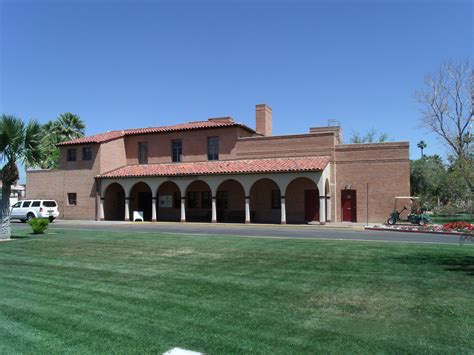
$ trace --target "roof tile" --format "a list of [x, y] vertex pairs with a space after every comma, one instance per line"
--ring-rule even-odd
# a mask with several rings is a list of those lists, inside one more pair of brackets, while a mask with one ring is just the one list
[[329, 157], [310, 157], [288, 158], [266, 159], [241, 160], [223, 161], [214, 161], [183, 163], [171, 163], [140, 165], [129, 165], [98, 176], [96, 177], [103, 178], [146, 177], [170, 176], [203, 175], [236, 174], [286, 172], [319, 171], [324, 169], [329, 164]]
[[212, 119], [205, 121], [198, 121], [168, 126], [164, 126], [144, 128], [111, 131], [91, 136], [76, 139], [64, 142], [58, 144], [58, 146], [94, 143], [101, 143], [120, 138], [125, 136], [134, 135], [156, 133], [163, 133], [177, 131], [184, 131], [197, 129], [231, 127], [241, 127], [255, 133], [254, 130], [241, 123], [235, 122], [229, 117], [225, 117], [223, 118]]

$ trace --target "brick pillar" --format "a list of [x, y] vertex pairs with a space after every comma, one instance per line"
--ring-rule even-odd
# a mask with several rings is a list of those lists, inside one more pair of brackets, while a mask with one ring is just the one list
[[212, 199], [212, 220], [211, 218], [212, 223], [217, 223], [217, 219], [216, 202], [216, 197], [213, 196]]
[[286, 224], [286, 198], [285, 196], [281, 196], [281, 224]]

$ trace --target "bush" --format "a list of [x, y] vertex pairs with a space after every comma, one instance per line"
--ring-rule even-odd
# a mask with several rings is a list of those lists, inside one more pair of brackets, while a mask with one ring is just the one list
[[32, 228], [34, 234], [44, 234], [44, 233], [48, 226], [49, 222], [49, 220], [48, 219], [38, 218], [34, 218], [29, 221], [29, 223]]

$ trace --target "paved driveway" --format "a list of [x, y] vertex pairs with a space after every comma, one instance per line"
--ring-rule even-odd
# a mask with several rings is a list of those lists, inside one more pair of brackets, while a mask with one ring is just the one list
[[[92, 221], [56, 221], [50, 225], [50, 229], [71, 229], [140, 232], [156, 232], [163, 233], [203, 235], [224, 235], [236, 237], [288, 238], [320, 239], [337, 240], [369, 241], [423, 243], [459, 244], [459, 237], [446, 235], [438, 235], [419, 233], [373, 231], [366, 231], [361, 227], [334, 227], [314, 225], [303, 225], [299, 226], [287, 225], [282, 226], [278, 225], [238, 224], [181, 223], [160, 222], [156, 223], [119, 222], [105, 221], [100, 222]], [[30, 228], [27, 224], [13, 223], [13, 228]], [[474, 247], [474, 243], [467, 243], [464, 245]]]

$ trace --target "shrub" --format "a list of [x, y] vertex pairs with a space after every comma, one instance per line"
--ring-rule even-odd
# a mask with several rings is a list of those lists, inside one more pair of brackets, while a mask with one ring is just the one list
[[49, 223], [48, 219], [38, 218], [34, 218], [29, 221], [29, 223], [32, 228], [34, 234], [44, 234], [44, 233], [47, 228]]

